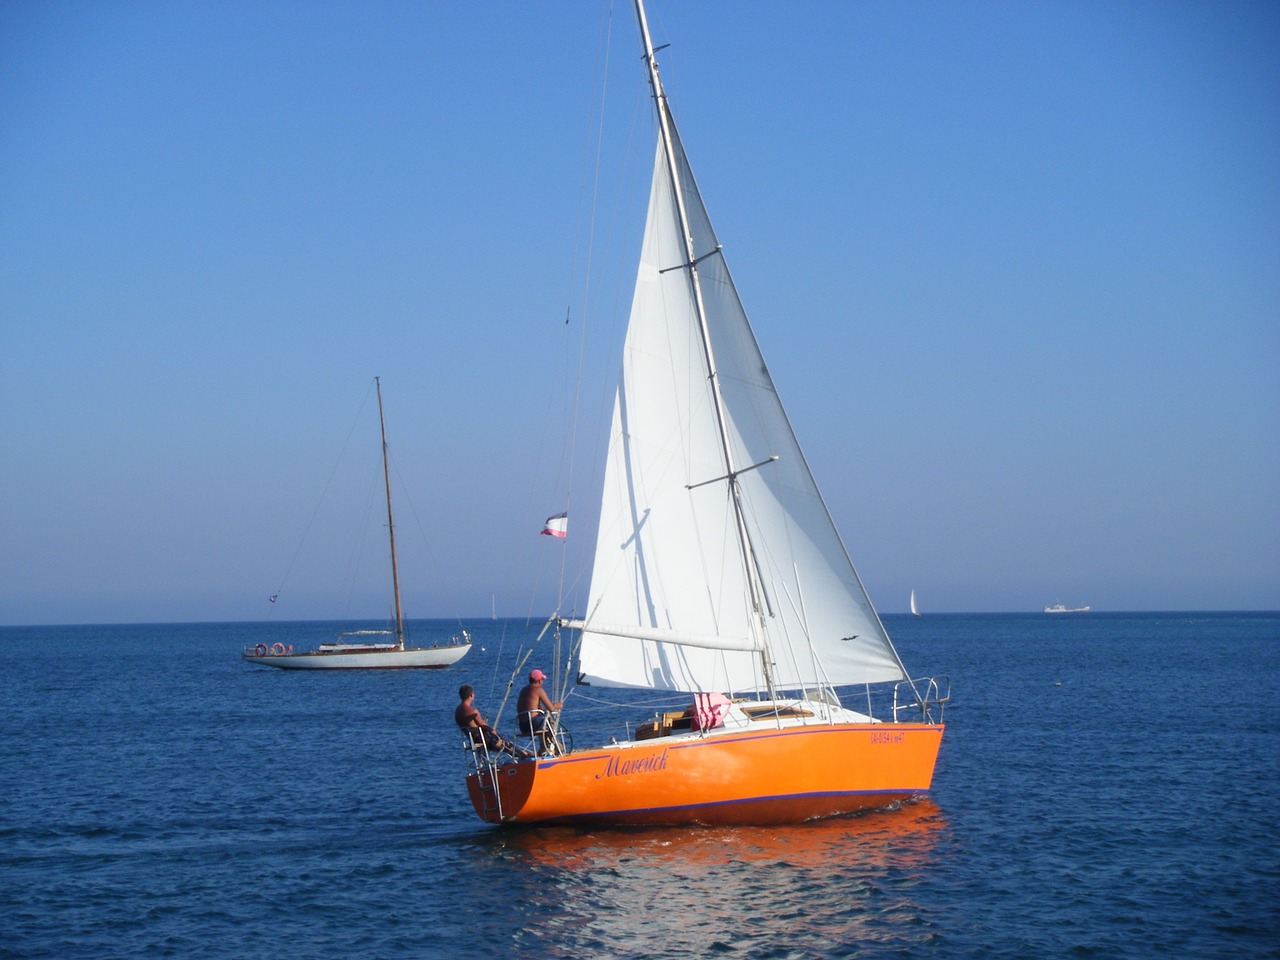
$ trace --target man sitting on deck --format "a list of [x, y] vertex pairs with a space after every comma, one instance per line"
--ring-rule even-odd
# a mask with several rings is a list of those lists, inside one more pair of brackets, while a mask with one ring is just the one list
[[459, 688], [460, 704], [455, 710], [455, 721], [462, 730], [467, 733], [472, 743], [478, 745], [482, 742], [491, 751], [497, 751], [524, 758], [531, 756], [529, 752], [518, 748], [502, 739], [485, 721], [473, 704], [475, 694], [471, 685], [464, 684]]
[[529, 684], [522, 689], [517, 700], [517, 717], [520, 730], [524, 734], [537, 737], [539, 744], [539, 752], [546, 754], [552, 753], [554, 745], [551, 732], [548, 728], [550, 713], [561, 709], [563, 704], [558, 702], [553, 703], [543, 688], [545, 674], [539, 669], [533, 669], [529, 675]]

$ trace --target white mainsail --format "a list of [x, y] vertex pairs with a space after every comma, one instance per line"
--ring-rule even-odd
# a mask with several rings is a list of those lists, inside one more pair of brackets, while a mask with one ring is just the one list
[[[580, 652], [582, 680], [600, 685], [700, 692], [766, 690], [764, 652], [775, 689], [902, 680], [905, 672], [855, 572], [799, 448], [759, 350], [672, 123], [672, 148], [686, 209], [699, 284], [694, 285], [665, 148], [659, 143], [641, 257], [614, 410], [589, 602]], [[707, 352], [713, 357], [728, 437], [730, 464], [721, 445]], [[735, 485], [742, 505], [747, 543], [744, 557], [731, 501]], [[696, 300], [700, 286], [710, 345], [704, 350]], [[725, 474], [736, 470], [736, 486]]]

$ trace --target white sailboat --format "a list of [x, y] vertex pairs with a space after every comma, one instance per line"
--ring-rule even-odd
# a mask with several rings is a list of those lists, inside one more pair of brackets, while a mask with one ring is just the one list
[[[588, 606], [583, 618], [553, 619], [548, 628], [580, 631], [579, 684], [687, 693], [689, 710], [658, 715], [627, 739], [561, 756], [512, 762], [476, 750], [466, 786], [478, 816], [490, 822], [667, 823], [775, 823], [835, 815], [892, 803], [928, 791], [943, 731], [942, 712], [947, 696], [938, 682], [910, 680], [848, 557], [773, 386], [685, 155], [658, 72], [642, 1], [635, 4], [659, 129], [648, 214], [612, 422]], [[886, 685], [885, 714], [873, 717], [871, 685]], [[843, 706], [836, 688], [852, 686], [858, 710]]]
[[[261, 644], [243, 649], [242, 656], [246, 662], [284, 669], [304, 670], [397, 669], [438, 669], [454, 664], [472, 649], [466, 630], [448, 644], [416, 648], [406, 646], [399, 584], [386, 435], [379, 378], [375, 378], [381, 435], [395, 621], [395, 630], [358, 630], [342, 634], [337, 642], [320, 644], [315, 651], [297, 652], [281, 643], [269, 645]], [[355, 639], [375, 636], [391, 638], [383, 642]]]
[[921, 616], [917, 605], [916, 594], [915, 590], [913, 588], [910, 595], [910, 612], [917, 617]]

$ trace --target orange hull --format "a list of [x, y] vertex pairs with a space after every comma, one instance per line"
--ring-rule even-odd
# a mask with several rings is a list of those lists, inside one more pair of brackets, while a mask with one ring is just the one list
[[755, 825], [796, 822], [881, 807], [928, 791], [944, 728], [938, 724], [836, 724], [650, 740], [573, 753], [562, 758], [533, 760], [484, 769], [467, 777], [468, 792], [480, 818], [493, 823], [592, 823], [618, 825], [679, 824]]

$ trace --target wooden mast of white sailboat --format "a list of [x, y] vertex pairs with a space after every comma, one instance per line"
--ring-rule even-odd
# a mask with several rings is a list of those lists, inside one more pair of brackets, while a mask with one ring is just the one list
[[404, 635], [400, 593], [392, 511], [391, 489], [389, 476], [388, 452], [379, 377], [375, 377], [377, 392], [384, 470], [384, 481], [385, 485], [392, 572], [396, 627], [396, 643], [398, 649], [404, 650]]
[[[674, 124], [658, 72], [658, 66], [642, 0], [634, 0], [650, 82], [658, 115], [660, 136], [676, 205], [685, 255], [684, 269], [689, 277], [698, 323], [700, 337], [715, 414], [725, 471], [724, 477], [706, 479], [690, 484], [690, 488], [722, 480], [728, 483], [741, 559], [750, 593], [752, 622], [766, 686], [770, 696], [775, 696], [771, 655], [765, 642], [764, 613], [768, 600], [756, 562], [741, 502], [738, 474], [730, 444], [724, 403], [711, 340], [698, 265], [700, 258], [693, 245], [693, 237], [672, 132]], [[721, 249], [717, 246], [716, 250], [704, 252], [703, 256], [719, 255]], [[742, 469], [751, 470], [765, 464], [753, 464]]]

